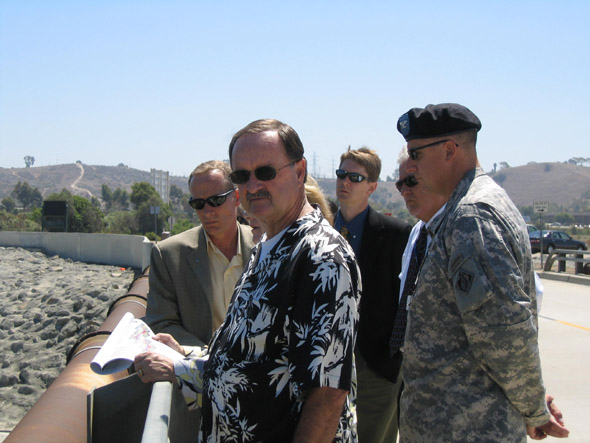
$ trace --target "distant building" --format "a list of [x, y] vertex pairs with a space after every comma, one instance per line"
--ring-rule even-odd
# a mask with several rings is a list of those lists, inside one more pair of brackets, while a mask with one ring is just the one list
[[170, 187], [169, 172], [167, 171], [158, 170], [151, 168], [151, 183], [162, 199], [164, 203], [169, 204], [169, 195]]
[[573, 216], [575, 224], [577, 225], [590, 226], [590, 213], [585, 212], [587, 213], [576, 213], [570, 214]]

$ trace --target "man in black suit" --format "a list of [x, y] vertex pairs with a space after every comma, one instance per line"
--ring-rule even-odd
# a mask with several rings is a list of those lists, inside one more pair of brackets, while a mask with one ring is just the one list
[[411, 227], [398, 219], [380, 213], [369, 206], [369, 196], [376, 190], [382, 163], [374, 150], [363, 147], [357, 150], [348, 150], [341, 156], [339, 168], [336, 172], [337, 184], [336, 191], [340, 206], [335, 222], [335, 227], [350, 243], [357, 257], [361, 272], [362, 288], [359, 328], [355, 353], [358, 386], [357, 401], [358, 434], [360, 442], [395, 442], [398, 428], [397, 417], [398, 397], [401, 381], [399, 375], [401, 356], [390, 357], [389, 344], [399, 299], [399, 278], [402, 256]]

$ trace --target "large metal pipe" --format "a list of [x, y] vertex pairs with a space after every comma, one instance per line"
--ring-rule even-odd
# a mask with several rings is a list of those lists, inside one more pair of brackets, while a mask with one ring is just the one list
[[93, 372], [90, 367], [90, 363], [106, 340], [109, 334], [126, 312], [132, 312], [136, 318], [145, 316], [147, 301], [149, 267], [144, 270], [143, 274], [132, 283], [126, 295], [117, 300], [111, 305], [106, 319], [97, 331], [84, 337], [70, 351], [66, 367], [18, 424], [5, 440], [6, 443], [17, 442], [83, 442], [87, 439], [86, 397], [91, 388], [104, 386], [128, 375], [127, 371], [109, 375], [100, 375]]

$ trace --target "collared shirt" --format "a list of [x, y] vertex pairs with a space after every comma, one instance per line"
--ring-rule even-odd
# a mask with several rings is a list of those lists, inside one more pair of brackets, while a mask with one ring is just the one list
[[285, 232], [287, 231], [288, 227], [278, 233], [273, 237], [271, 239], [267, 239], [266, 233], [263, 233], [260, 242], [260, 246], [257, 250], [258, 254], [257, 261], [263, 260], [279, 241], [282, 237]]
[[[353, 350], [358, 320], [358, 306], [360, 294], [360, 274], [351, 248], [321, 215], [320, 211], [316, 210], [292, 224], [263, 260], [257, 260], [259, 244], [255, 247], [246, 270], [238, 282], [226, 320], [211, 342], [209, 359], [204, 369], [203, 400], [200, 440], [208, 441], [291, 441], [309, 390], [318, 387], [328, 387], [350, 391], [343, 408], [334, 442], [355, 441], [354, 376]], [[190, 386], [184, 383], [185, 391], [190, 398]]]
[[403, 358], [404, 389], [401, 402], [400, 441], [436, 441], [442, 438], [449, 441], [526, 441], [525, 423], [536, 427], [550, 420], [545, 401], [537, 338], [536, 304], [531, 252], [526, 228], [522, 216], [503, 190], [479, 168], [467, 173], [451, 196], [444, 211], [432, 220], [429, 228], [434, 235], [419, 275], [415, 293], [409, 306]]
[[[425, 223], [428, 231], [431, 221], [435, 219], [439, 214], [443, 212], [446, 206], [446, 202], [426, 223], [420, 220], [413, 227], [408, 239], [402, 258], [402, 264], [401, 271], [399, 275], [400, 283], [399, 299], [401, 300], [405, 284], [407, 274], [414, 246], [419, 235], [421, 228]], [[430, 246], [432, 239], [430, 234], [427, 239], [427, 243], [426, 250]]]
[[351, 220], [346, 222], [343, 217], [340, 210], [338, 210], [334, 226], [337, 231], [341, 230], [342, 226], [346, 226], [349, 233], [347, 239], [357, 257], [359, 256], [362, 240], [362, 236], [365, 222], [369, 209], [369, 205], [365, 209]]
[[242, 273], [244, 268], [240, 240], [240, 231], [238, 228], [237, 249], [236, 254], [229, 260], [212, 241], [205, 231], [207, 246], [207, 251], [209, 262], [213, 295], [213, 305], [211, 306], [213, 317], [212, 328], [214, 333], [225, 320], [227, 310], [229, 306], [235, 285]]

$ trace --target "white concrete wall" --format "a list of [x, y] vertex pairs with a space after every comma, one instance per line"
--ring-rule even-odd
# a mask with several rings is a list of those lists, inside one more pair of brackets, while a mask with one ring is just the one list
[[26, 232], [0, 231], [0, 246], [22, 247], [30, 249], [40, 249], [48, 255], [58, 255], [63, 258], [90, 263], [117, 265], [136, 268], [142, 270], [149, 265], [150, 254], [153, 244], [145, 236], [114, 234], [64, 233], [52, 232]]

